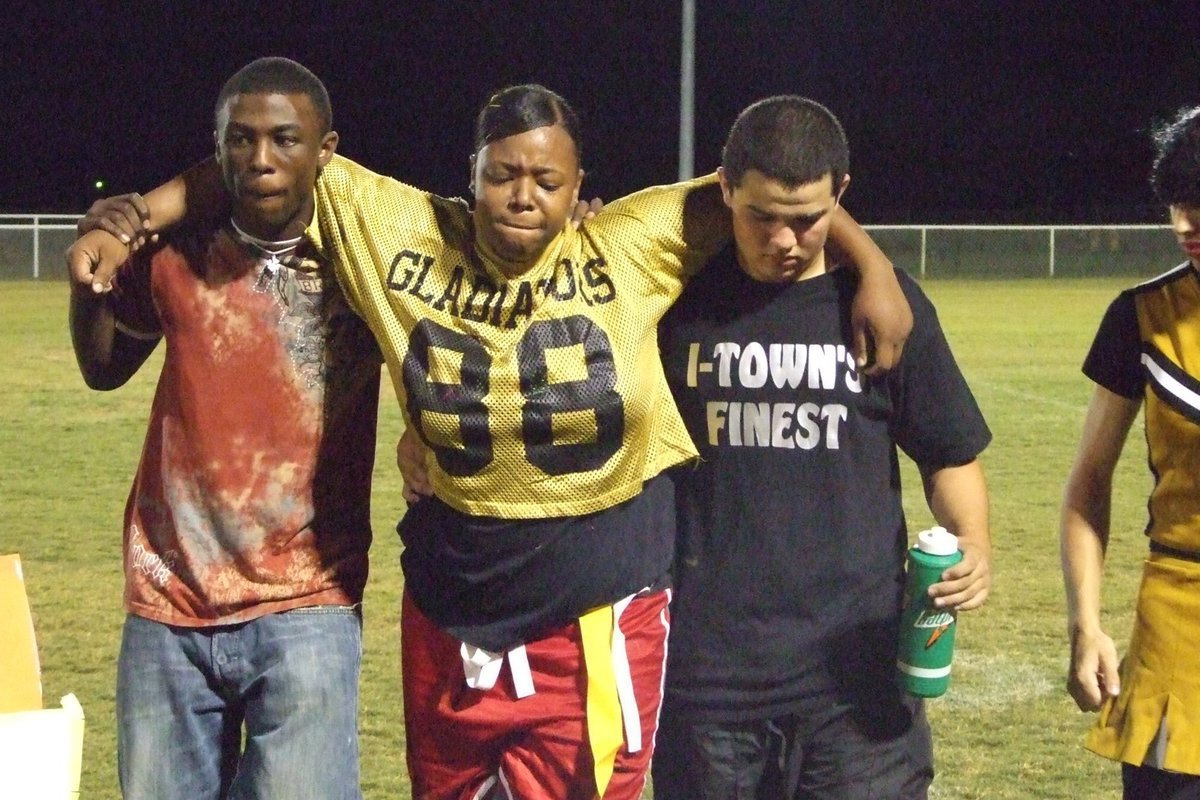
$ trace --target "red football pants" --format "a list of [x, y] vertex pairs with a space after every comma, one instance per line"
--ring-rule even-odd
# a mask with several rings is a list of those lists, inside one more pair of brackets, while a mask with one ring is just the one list
[[[573, 622], [525, 645], [535, 694], [517, 699], [507, 660], [495, 685], [486, 691], [466, 686], [459, 642], [442, 631], [418, 610], [405, 592], [402, 609], [402, 659], [408, 763], [414, 800], [482, 800], [486, 798], [512, 798], [516, 800], [591, 800], [597, 795], [586, 721], [587, 678], [578, 623]], [[603, 800], [638, 800], [644, 787], [658, 722], [669, 625], [666, 590], [634, 598], [617, 621], [624, 636], [642, 740], [641, 749], [630, 754], [622, 744]]]

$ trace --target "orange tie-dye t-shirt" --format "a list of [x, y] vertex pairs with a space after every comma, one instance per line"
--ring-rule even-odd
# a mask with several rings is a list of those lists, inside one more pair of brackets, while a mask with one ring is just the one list
[[282, 266], [268, 265], [221, 231], [188, 235], [134, 259], [122, 271], [110, 301], [122, 333], [164, 339], [166, 348], [142, 455], [125, 513], [124, 546], [127, 609], [133, 614], [173, 625], [198, 626], [235, 623], [302, 606], [360, 603], [370, 541], [369, 504], [381, 357], [367, 326], [349, 310], [326, 266], [302, 250]]

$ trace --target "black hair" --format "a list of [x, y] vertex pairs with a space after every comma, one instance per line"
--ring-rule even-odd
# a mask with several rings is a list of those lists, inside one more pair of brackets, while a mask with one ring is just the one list
[[1162, 124], [1153, 131], [1153, 139], [1156, 149], [1156, 154], [1151, 168], [1150, 181], [1155, 196], [1159, 201], [1169, 205], [1200, 205], [1200, 106], [1181, 110], [1174, 120]]
[[320, 79], [304, 66], [290, 59], [281, 57], [263, 57], [251, 62], [232, 75], [224, 84], [217, 98], [214, 113], [215, 121], [229, 97], [240, 94], [304, 94], [310, 98], [317, 113], [323, 135], [332, 129], [332, 111], [328, 92]]
[[488, 143], [550, 125], [561, 125], [574, 142], [577, 156], [582, 162], [581, 127], [578, 115], [564, 98], [543, 86], [536, 84], [523, 84], [507, 87], [496, 91], [483, 106], [477, 118], [474, 143], [476, 154]]
[[829, 110], [815, 101], [795, 95], [782, 95], [759, 100], [741, 112], [732, 126], [722, 153], [722, 164], [726, 179], [735, 188], [749, 170], [757, 170], [766, 177], [790, 187], [811, 183], [829, 173], [835, 193], [848, 171], [848, 145], [842, 125]]

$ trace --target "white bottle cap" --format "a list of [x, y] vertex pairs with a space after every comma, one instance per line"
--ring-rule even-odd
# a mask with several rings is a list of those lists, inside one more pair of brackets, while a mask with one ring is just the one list
[[930, 529], [918, 533], [916, 546], [922, 552], [930, 555], [941, 556], [947, 556], [952, 555], [958, 551], [958, 541], [956, 536], [942, 526], [936, 526]]

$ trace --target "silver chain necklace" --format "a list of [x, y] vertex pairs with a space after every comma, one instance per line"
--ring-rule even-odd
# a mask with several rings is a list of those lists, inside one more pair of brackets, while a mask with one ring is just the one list
[[282, 266], [281, 257], [286, 256], [293, 252], [303, 240], [303, 235], [290, 239], [273, 242], [255, 237], [242, 230], [231, 216], [230, 223], [241, 241], [260, 252], [260, 260], [265, 259], [264, 267], [272, 275], [276, 274]]

